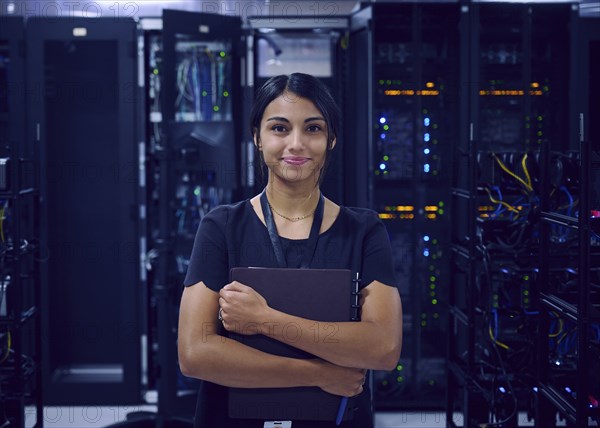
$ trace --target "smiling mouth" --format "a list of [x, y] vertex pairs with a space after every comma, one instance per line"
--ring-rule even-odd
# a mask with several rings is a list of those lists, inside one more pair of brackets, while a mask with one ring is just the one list
[[308, 158], [283, 158], [283, 160], [286, 164], [293, 165], [302, 165], [308, 162], [309, 162], [310, 159]]

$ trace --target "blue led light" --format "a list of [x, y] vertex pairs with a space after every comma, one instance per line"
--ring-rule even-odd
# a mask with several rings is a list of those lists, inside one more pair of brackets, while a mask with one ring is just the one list
[[427, 155], [428, 154], [430, 153], [430, 149], [428, 148], [427, 148], [423, 150], [423, 153]]
[[501, 386], [501, 387], [498, 388], [501, 393], [506, 393], [506, 389], [505, 388]]
[[430, 238], [428, 235], [425, 235], [423, 238], [424, 241], [427, 242], [431, 239]]
[[425, 133], [424, 136], [424, 140], [425, 142], [429, 142], [430, 140], [430, 135], [429, 133]]
[[381, 133], [380, 135], [380, 139], [384, 139], [386, 138], [386, 134], [385, 133]]
[[429, 126], [430, 124], [430, 118], [426, 117], [424, 119], [424, 126]]
[[430, 256], [428, 255], [430, 254], [428, 249], [426, 249], [423, 251], [423, 255], [426, 257]]
[[428, 173], [430, 170], [430, 165], [428, 164], [424, 164], [423, 168], [424, 172]]
[[386, 168], [386, 164], [382, 163], [379, 165], [380, 170], [385, 170]]
[[381, 117], [379, 120], [379, 121], [381, 124], [385, 124], [386, 123], [386, 119], [385, 117]]

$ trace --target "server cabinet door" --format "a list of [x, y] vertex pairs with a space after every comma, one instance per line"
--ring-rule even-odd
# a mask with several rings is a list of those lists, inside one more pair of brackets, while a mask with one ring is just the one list
[[151, 226], [149, 245], [165, 255], [157, 261], [153, 276], [151, 318], [155, 320], [153, 341], [157, 352], [153, 357], [161, 372], [158, 381], [159, 413], [172, 417], [186, 415], [193, 409], [198, 382], [183, 376], [178, 368], [176, 343], [178, 309], [182, 287], [197, 228], [204, 215], [217, 205], [233, 202], [239, 189], [241, 125], [241, 18], [235, 17], [163, 9], [162, 24], [162, 57], [158, 72], [162, 77], [160, 95], [162, 111], [159, 126], [166, 137], [160, 150], [152, 160], [157, 166], [158, 175], [148, 180], [159, 200], [150, 207], [152, 218], [157, 219]]
[[135, 22], [129, 19], [103, 18], [90, 19], [33, 17], [27, 22], [28, 86], [28, 137], [40, 145], [42, 211], [41, 240], [48, 256], [41, 260], [43, 301], [45, 404], [87, 405], [137, 403], [141, 401], [139, 294], [137, 288], [139, 276], [138, 222], [135, 215], [138, 186], [137, 145], [135, 141]]

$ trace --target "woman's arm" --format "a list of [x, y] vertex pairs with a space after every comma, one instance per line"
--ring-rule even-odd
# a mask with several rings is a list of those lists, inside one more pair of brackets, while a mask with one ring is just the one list
[[232, 387], [250, 387], [255, 388], [272, 387], [316, 386], [326, 391], [338, 395], [351, 396], [361, 392], [364, 379], [364, 370], [337, 366], [318, 359], [298, 359], [275, 356], [256, 350], [219, 334], [219, 323], [217, 319], [219, 294], [211, 290], [201, 282], [185, 288], [180, 306], [178, 337], [178, 347], [180, 367], [184, 375], [210, 381], [219, 384]]
[[[221, 290], [220, 304], [223, 310], [224, 327], [228, 330], [243, 333], [258, 332], [308, 352], [334, 364], [341, 366], [382, 370], [391, 370], [397, 365], [400, 355], [402, 340], [402, 308], [398, 290], [394, 287], [387, 286], [377, 281], [374, 281], [361, 291], [361, 321], [332, 323], [309, 320], [289, 315], [270, 308], [262, 297], [251, 288], [237, 282], [230, 283]], [[286, 334], [291, 323], [295, 326], [293, 335]]]

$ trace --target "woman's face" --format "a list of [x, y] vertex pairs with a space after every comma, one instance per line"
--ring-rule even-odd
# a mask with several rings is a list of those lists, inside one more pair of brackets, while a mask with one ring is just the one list
[[312, 184], [317, 184], [319, 177], [319, 172], [323, 166], [327, 150], [327, 125], [322, 114], [310, 100], [302, 98], [291, 92], [286, 92], [272, 101], [265, 110], [260, 125], [260, 140], [255, 136], [255, 142], [262, 152], [264, 160], [273, 175], [272, 179], [280, 179], [287, 182], [300, 182], [312, 179]]

